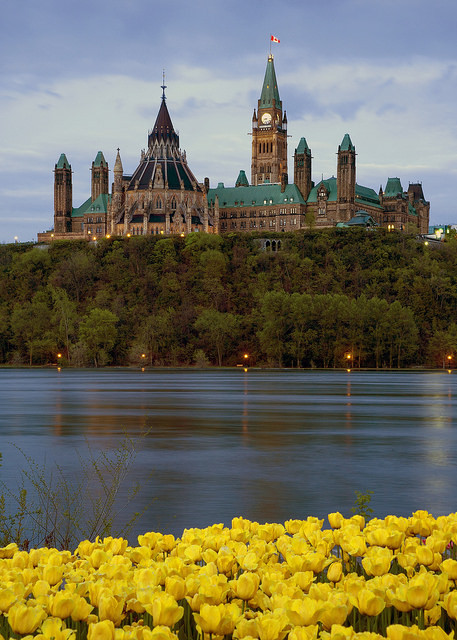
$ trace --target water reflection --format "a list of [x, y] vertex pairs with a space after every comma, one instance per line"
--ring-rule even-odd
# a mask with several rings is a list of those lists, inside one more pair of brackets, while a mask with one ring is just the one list
[[437, 514], [456, 510], [454, 493], [457, 450], [456, 417], [456, 377], [443, 372], [424, 373], [284, 371], [259, 371], [242, 369], [222, 371], [142, 370], [60, 371], [0, 370], [0, 449], [4, 456], [0, 479], [9, 484], [17, 478], [24, 459], [14, 445], [41, 461], [58, 461], [69, 475], [78, 473], [78, 453], [85, 452], [86, 440], [94, 450], [114, 450], [126, 435], [137, 439], [139, 448], [132, 479], [141, 482], [140, 506], [156, 498], [150, 515], [137, 531], [157, 528], [179, 534], [185, 527], [227, 522], [236, 514], [261, 521], [324, 515], [337, 509], [349, 515], [357, 491], [374, 490], [372, 505], [378, 516], [393, 513], [406, 515], [420, 507]]

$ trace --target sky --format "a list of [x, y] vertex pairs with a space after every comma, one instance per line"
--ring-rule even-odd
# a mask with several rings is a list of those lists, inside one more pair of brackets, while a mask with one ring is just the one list
[[161, 101], [162, 74], [165, 69], [167, 105], [192, 172], [201, 183], [208, 176], [212, 187], [221, 182], [233, 187], [241, 168], [250, 176], [252, 114], [260, 96], [272, 34], [281, 41], [271, 45], [283, 109], [287, 110], [289, 180], [293, 181], [293, 153], [303, 135], [313, 153], [312, 177], [315, 182], [336, 174], [336, 153], [345, 133], [349, 133], [357, 153], [357, 183], [377, 190], [391, 177], [399, 177], [406, 191], [410, 182], [421, 182], [430, 207], [431, 224], [457, 224], [457, 116], [457, 2], [453, 0], [240, 0], [95, 0], [24, 0], [20, 2], [4, 0], [0, 28], [0, 243], [30, 241], [53, 225], [53, 169], [61, 153], [65, 153], [73, 171], [73, 207], [77, 207], [90, 196], [90, 166], [101, 149], [110, 167], [110, 185], [116, 152], [119, 146], [125, 174], [133, 172], [147, 143], [148, 130], [153, 127]]

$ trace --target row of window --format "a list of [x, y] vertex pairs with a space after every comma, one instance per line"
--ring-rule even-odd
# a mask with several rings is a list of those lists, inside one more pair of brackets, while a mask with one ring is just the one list
[[[279, 219], [279, 227], [293, 226], [297, 226], [297, 218], [293, 218], [289, 220], [285, 219]], [[259, 221], [258, 226], [256, 220], [249, 220], [249, 229], [264, 228], [267, 226], [266, 221], [262, 220]], [[240, 221], [239, 228], [236, 221], [231, 221], [230, 225], [230, 229], [235, 230], [238, 228], [241, 230], [247, 229], [247, 221], [242, 220], [244, 221]], [[221, 231], [227, 230], [228, 226], [227, 221], [221, 221]], [[273, 229], [276, 228], [276, 220], [274, 219], [269, 221], [269, 227]]]
[[259, 145], [259, 153], [272, 153], [273, 151], [273, 143], [271, 142], [260, 142]]
[[[250, 218], [263, 217], [275, 217], [278, 215], [278, 211], [274, 210], [262, 210], [260, 211], [250, 211], [249, 216]], [[297, 207], [293, 207], [289, 209], [283, 208], [279, 208], [279, 215], [286, 215], [290, 214], [295, 215], [297, 214]], [[238, 218], [238, 213], [233, 211], [228, 214], [227, 212], [223, 211], [220, 215], [221, 219], [229, 218], [234, 219]], [[242, 210], [239, 214], [239, 218], [243, 218], [247, 217], [247, 212]]]

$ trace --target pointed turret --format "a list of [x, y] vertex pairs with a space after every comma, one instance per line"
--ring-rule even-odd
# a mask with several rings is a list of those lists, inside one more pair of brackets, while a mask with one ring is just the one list
[[91, 197], [93, 203], [100, 195], [109, 193], [109, 172], [108, 165], [103, 154], [100, 150], [96, 156], [95, 160], [93, 161], [91, 170], [92, 176], [92, 186]]
[[55, 233], [65, 233], [71, 231], [72, 195], [72, 173], [71, 166], [63, 152], [55, 166], [54, 175], [54, 229]]
[[166, 104], [165, 90], [163, 91], [162, 100], [160, 108], [153, 129], [149, 132], [148, 141], [148, 149], [151, 156], [157, 158], [175, 157], [179, 152], [179, 137], [175, 131]]
[[339, 145], [339, 151], [351, 151], [355, 152], [355, 147], [352, 143], [351, 139], [348, 133], [346, 133], [342, 141], [341, 145]]
[[312, 163], [311, 151], [306, 140], [303, 136], [295, 150], [294, 159], [294, 182], [297, 186], [305, 200], [307, 200], [312, 187], [311, 174], [311, 161]]
[[275, 108], [282, 109], [282, 104], [280, 99], [274, 65], [273, 55], [269, 54], [261, 95], [259, 102], [258, 108]]
[[114, 168], [114, 172], [115, 174], [118, 173], [122, 174], [123, 172], [123, 167], [120, 155], [120, 150], [118, 147], [117, 152], [117, 154], [115, 163]]
[[355, 159], [356, 155], [355, 147], [352, 142], [350, 136], [346, 133], [341, 143], [338, 148], [337, 179], [338, 217], [339, 221], [349, 221], [355, 213], [355, 198], [356, 176], [356, 163]]
[[244, 170], [240, 170], [237, 180], [235, 184], [236, 187], [245, 186], [249, 186], [249, 183], [246, 174]]
[[260, 99], [258, 100], [257, 115], [255, 109], [252, 124], [252, 148], [251, 171], [251, 185], [258, 185], [268, 182], [280, 184], [283, 174], [287, 174], [287, 119], [286, 114], [282, 112], [282, 103], [280, 99], [274, 65], [273, 56], [269, 54]]

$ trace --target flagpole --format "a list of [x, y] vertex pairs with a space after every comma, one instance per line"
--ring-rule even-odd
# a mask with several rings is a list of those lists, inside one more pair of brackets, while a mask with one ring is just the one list
[[270, 57], [271, 55], [271, 48], [272, 38], [272, 34], [270, 34], [270, 41], [269, 52]]

